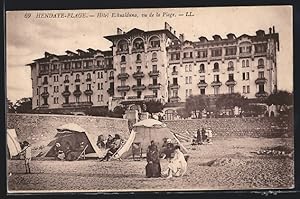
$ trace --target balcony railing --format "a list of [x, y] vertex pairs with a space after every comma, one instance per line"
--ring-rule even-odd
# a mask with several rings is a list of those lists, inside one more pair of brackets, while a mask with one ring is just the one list
[[255, 82], [257, 84], [265, 84], [267, 81], [267, 79], [263, 77], [260, 77], [256, 79]]
[[48, 84], [48, 81], [43, 81], [42, 84], [44, 85]]
[[173, 70], [172, 75], [178, 75], [178, 71], [174, 71]]
[[234, 71], [234, 67], [229, 67], [228, 66], [227, 71]]
[[239, 56], [241, 58], [251, 57], [251, 52], [243, 52], [245, 53], [240, 53]]
[[41, 96], [44, 97], [49, 97], [49, 92], [45, 92], [41, 93]]
[[74, 102], [70, 103], [63, 103], [62, 106], [65, 107], [89, 107], [93, 105], [93, 103], [91, 102]]
[[181, 87], [177, 84], [171, 84], [170, 87], [170, 89], [179, 89]]
[[152, 58], [151, 61], [153, 62], [157, 62], [159, 60], [156, 58]]
[[117, 86], [117, 91], [121, 92], [122, 91], [129, 91], [130, 90], [130, 86], [126, 85], [127, 86]]
[[266, 66], [262, 65], [258, 65], [257, 67], [258, 69], [262, 69]]
[[205, 81], [201, 81], [197, 84], [198, 88], [206, 88], [208, 85]]
[[141, 85], [133, 85], [132, 88], [134, 91], [139, 91], [147, 89], [145, 88], [147, 87], [143, 84]]
[[135, 61], [137, 62], [135, 63], [142, 63], [142, 60], [140, 59]]
[[129, 52], [129, 50], [119, 50], [115, 52], [117, 53], [115, 54], [119, 54], [117, 55], [122, 54], [128, 54]]
[[40, 73], [40, 75], [47, 75], [49, 72], [49, 70], [41, 70]]
[[205, 70], [201, 70], [200, 68], [199, 73], [205, 73]]
[[71, 92], [67, 90], [66, 90], [62, 92], [62, 95], [65, 96], [70, 96], [71, 94]]
[[158, 84], [149, 84], [148, 89], [152, 90], [156, 90], [161, 88], [162, 86], [160, 83]]
[[80, 82], [80, 79], [75, 79], [75, 82]]
[[88, 89], [84, 91], [84, 94], [89, 96], [93, 94], [93, 90], [89, 89]]
[[150, 71], [149, 74], [150, 77], [155, 77], [159, 76], [160, 72], [157, 70], [153, 71]]
[[213, 72], [219, 72], [221, 70], [219, 68], [215, 68], [214, 67]]
[[132, 51], [132, 53], [137, 53], [144, 52], [144, 48], [140, 48], [136, 49], [138, 48], [133, 48]]
[[160, 46], [155, 46], [153, 47], [149, 46], [148, 49], [150, 51], [159, 51], [161, 49]]
[[64, 80], [64, 83], [69, 83], [69, 80]]
[[193, 62], [193, 57], [186, 57], [188, 58], [183, 58], [182, 61], [184, 63]]
[[114, 76], [109, 76], [109, 80], [114, 80]]
[[211, 84], [211, 86], [214, 86], [212, 87], [217, 86], [221, 86], [223, 84], [219, 81], [213, 81]]
[[54, 74], [58, 74], [59, 72], [59, 70], [57, 69], [53, 70], [51, 70], [51, 73]]
[[134, 78], [142, 78], [146, 75], [141, 71], [136, 71], [138, 72], [134, 72], [133, 75]]
[[267, 97], [268, 95], [268, 93], [264, 91], [265, 92], [259, 92], [254, 95], [259, 98], [263, 97]]
[[234, 80], [230, 79], [231, 80], [227, 80], [225, 83], [225, 85], [229, 86], [233, 86], [237, 84], [238, 83]]
[[119, 74], [118, 75], [118, 79], [125, 79], [129, 78], [129, 74], [127, 73], [121, 73]]
[[172, 59], [174, 60], [170, 59], [169, 62], [169, 64], [176, 64], [180, 63], [180, 59]]
[[79, 90], [75, 90], [73, 93], [74, 96], [79, 96], [83, 93]]
[[144, 98], [146, 100], [150, 100], [157, 99], [157, 96], [153, 95], [145, 95]]
[[92, 79], [91, 78], [87, 78], [86, 81], [86, 82], [90, 82]]

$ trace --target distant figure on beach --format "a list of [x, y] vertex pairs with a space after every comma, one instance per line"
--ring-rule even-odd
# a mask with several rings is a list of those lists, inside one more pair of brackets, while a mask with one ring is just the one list
[[172, 178], [170, 177], [176, 176], [177, 177], [182, 176], [186, 173], [187, 167], [187, 163], [185, 159], [184, 155], [180, 150], [180, 146], [176, 145], [175, 148], [175, 153], [174, 158], [172, 158], [168, 166], [168, 172], [167, 170], [168, 175], [167, 178]]
[[150, 178], [151, 177], [160, 177], [161, 175], [161, 167], [160, 162], [158, 149], [153, 140], [152, 140], [150, 145], [148, 146], [147, 157], [146, 173], [146, 177]]
[[212, 144], [212, 140], [213, 134], [211, 128], [209, 127], [206, 132], [207, 132], [207, 143]]
[[25, 165], [26, 174], [29, 173], [31, 173], [30, 169], [31, 155], [31, 149], [30, 144], [26, 141], [23, 142], [24, 147], [21, 151], [20, 154], [23, 154], [25, 162], [24, 161]]
[[196, 140], [198, 145], [201, 144], [202, 144], [202, 135], [200, 129], [197, 130], [197, 135]]

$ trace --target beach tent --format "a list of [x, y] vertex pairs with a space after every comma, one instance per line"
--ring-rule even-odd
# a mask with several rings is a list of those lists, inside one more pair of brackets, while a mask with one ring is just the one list
[[74, 151], [79, 148], [80, 142], [84, 142], [85, 147], [87, 144], [88, 146], [85, 151], [86, 155], [92, 157], [101, 157], [105, 152], [98, 148], [96, 144], [97, 140], [97, 136], [89, 134], [87, 131], [78, 125], [73, 123], [69, 123], [61, 126], [57, 128], [57, 133], [55, 136], [50, 142], [46, 148], [45, 152], [41, 154], [41, 153], [37, 156], [40, 157], [54, 157], [55, 153], [54, 148], [55, 148], [55, 144], [58, 143], [61, 145], [61, 150], [63, 150], [64, 151], [67, 144], [68, 143]]
[[165, 124], [157, 120], [153, 119], [145, 119], [133, 125], [133, 128], [128, 139], [124, 145], [114, 154], [113, 159], [121, 158], [125, 158], [131, 156], [132, 154], [132, 148], [136, 144], [138, 144], [141, 148], [141, 150], [144, 155], [147, 151], [148, 146], [149, 146], [151, 141], [154, 140], [154, 141], [158, 147], [158, 150], [161, 150], [164, 138], [169, 138], [173, 141], [171, 142], [180, 146], [183, 153], [187, 153], [187, 150], [167, 127]]
[[19, 155], [17, 154], [21, 151], [21, 147], [19, 142], [17, 136], [15, 129], [7, 129], [7, 151], [10, 159], [14, 156]]

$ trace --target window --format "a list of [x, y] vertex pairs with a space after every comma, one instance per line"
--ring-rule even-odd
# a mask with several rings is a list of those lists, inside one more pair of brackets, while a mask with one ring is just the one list
[[157, 90], [153, 90], [153, 95], [156, 97], [158, 97], [158, 91]]
[[189, 70], [188, 65], [185, 65], [185, 72], [188, 72]]
[[59, 102], [59, 98], [58, 97], [54, 97], [54, 104], [58, 104]]
[[192, 89], [189, 89], [189, 96], [193, 95], [192, 94]]
[[46, 87], [44, 87], [44, 93], [47, 93], [48, 92], [48, 88]]
[[189, 82], [188, 77], [184, 78], [186, 79], [186, 84], [190, 83]]
[[190, 58], [193, 58], [193, 52], [190, 52]]
[[134, 40], [133, 45], [133, 50], [140, 49], [144, 49], [144, 43], [142, 39], [140, 38], [138, 38]]
[[234, 93], [234, 86], [229, 86], [228, 89], [228, 93], [230, 94]]
[[91, 84], [87, 84], [87, 90], [91, 90]]
[[69, 81], [69, 76], [67, 75], [65, 75], [65, 81]]
[[43, 105], [48, 105], [48, 99], [49, 98], [45, 97], [43, 99]]
[[264, 89], [264, 84], [259, 84], [259, 93], [264, 93], [265, 92]]
[[59, 91], [59, 86], [55, 86], [53, 87], [54, 89], [54, 93], [58, 93]]
[[189, 53], [185, 52], [184, 51], [183, 58], [187, 58], [188, 54]]
[[190, 63], [189, 68], [190, 73], [192, 70], [192, 65]]
[[80, 97], [79, 96], [75, 96], [75, 102], [78, 103], [80, 102]]
[[265, 72], [261, 71], [259, 72], [258, 73], [258, 77], [260, 78], [264, 78], [264, 73]]
[[200, 83], [205, 83], [205, 76], [200, 76]]
[[217, 63], [214, 63], [214, 68], [212, 69], [216, 70], [219, 70], [219, 63], [215, 62]]
[[141, 86], [141, 79], [137, 79], [137, 86]]
[[242, 67], [245, 67], [245, 60], [242, 60]]
[[242, 80], [249, 80], [249, 72], [246, 72], [242, 74]]
[[219, 79], [219, 75], [214, 75], [214, 82], [220, 82]]
[[80, 79], [80, 75], [78, 74], [76, 74], [76, 80], [79, 80]]
[[228, 62], [228, 67], [231, 68], [233, 68], [234, 67], [234, 63], [231, 61]]
[[247, 89], [247, 93], [250, 93], [250, 86], [248, 84]]
[[111, 77], [115, 76], [114, 75], [114, 72], [112, 70], [109, 75]]
[[219, 87], [215, 86], [214, 89], [214, 93], [215, 95], [219, 94]]
[[125, 86], [126, 82], [125, 80], [121, 80], [121, 86]]
[[229, 74], [228, 77], [229, 82], [230, 81], [234, 81], [234, 74]]
[[173, 97], [178, 97], [178, 90], [173, 90]]
[[136, 61], [141, 61], [141, 55], [139, 54], [137, 54]]
[[249, 67], [249, 60], [246, 60], [246, 67]]
[[240, 53], [251, 53], [251, 45], [244, 45], [246, 46], [242, 46], [238, 49], [240, 49]]
[[210, 56], [214, 57], [217, 57], [222, 56], [222, 49], [220, 48], [216, 49], [212, 49], [211, 51], [212, 55]]
[[99, 99], [96, 101], [100, 102], [100, 96], [99, 94], [97, 99]]
[[97, 77], [99, 80], [100, 76], [100, 72], [97, 73]]
[[243, 86], [243, 93], [246, 93], [246, 86]]
[[58, 82], [58, 76], [54, 75], [56, 76], [53, 76], [54, 82]]
[[228, 47], [228, 49], [227, 47], [225, 51], [226, 55], [227, 56], [232, 55], [236, 55], [236, 52], [237, 48], [235, 47]]
[[100, 90], [100, 83], [97, 84], [97, 89]]
[[121, 40], [118, 44], [118, 51], [122, 51], [120, 52], [128, 50], [128, 44], [125, 40]]
[[205, 88], [201, 88], [203, 89], [200, 89], [200, 93], [201, 95], [205, 95]]
[[80, 89], [80, 85], [76, 85], [76, 89], [74, 90], [79, 91]]
[[157, 79], [158, 78], [153, 78], [153, 85], [157, 85], [158, 84]]
[[103, 95], [101, 93], [100, 97], [100, 101], [103, 102]]
[[126, 68], [125, 67], [121, 67], [121, 73], [126, 73]]
[[103, 83], [100, 84], [100, 89], [103, 90]]
[[141, 66], [137, 66], [136, 69], [137, 72], [141, 72]]
[[179, 60], [180, 58], [180, 53], [172, 53], [171, 56], [171, 60]]
[[200, 58], [206, 58], [207, 56], [207, 50], [203, 51], [198, 51], [197, 53], [197, 57]]
[[267, 50], [267, 44], [256, 44], [255, 47], [255, 53], [265, 53]]
[[152, 54], [152, 60], [158, 59], [157, 58], [157, 53], [155, 52], [153, 53]]
[[137, 98], [139, 98], [140, 100], [142, 93], [141, 91], [137, 91]]
[[89, 73], [87, 73], [87, 79], [91, 79], [91, 74]]
[[126, 58], [124, 54], [122, 57], [121, 55], [121, 62], [126, 62]]
[[258, 61], [258, 66], [264, 66], [264, 61], [261, 57]]
[[126, 92], [121, 92], [121, 96], [124, 97], [126, 96]]
[[37, 98], [36, 105], [37, 106], [39, 106], [39, 102]]
[[188, 94], [189, 90], [187, 88], [186, 91], [186, 97], [190, 96]]
[[100, 73], [100, 78], [103, 78], [103, 72]]
[[192, 76], [189, 76], [189, 84], [192, 84]]
[[68, 104], [69, 104], [69, 96], [65, 96], [65, 102], [63, 103]]
[[67, 84], [65, 87], [65, 91], [69, 91], [69, 86]]
[[154, 36], [155, 37], [151, 37], [150, 42], [150, 46], [151, 48], [155, 48], [160, 47], [160, 39], [158, 37]]
[[101, 66], [102, 65], [100, 60], [97, 60], [97, 66]]
[[177, 78], [173, 78], [173, 83], [174, 85], [178, 85], [178, 83]]
[[48, 78], [46, 77], [44, 77], [44, 79], [43, 83], [46, 84], [48, 83]]
[[205, 72], [205, 68], [204, 64], [200, 64], [200, 73], [204, 73]]
[[39, 94], [39, 90], [38, 87], [36, 91], [38, 92], [36, 92], [38, 96]]

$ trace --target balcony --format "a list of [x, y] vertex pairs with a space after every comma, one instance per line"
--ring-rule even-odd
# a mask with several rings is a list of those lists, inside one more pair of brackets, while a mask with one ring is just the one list
[[87, 78], [86, 81], [86, 82], [90, 82], [92, 79], [91, 78]]
[[110, 96], [113, 96], [114, 94], [114, 89], [113, 88], [109, 88], [107, 91]]
[[92, 95], [93, 94], [93, 90], [89, 89], [88, 89], [84, 91], [84, 94], [88, 96]]
[[160, 83], [158, 84], [149, 84], [148, 89], [153, 90], [157, 90], [161, 88], [162, 86]]
[[79, 90], [75, 90], [73, 93], [74, 96], [79, 96], [83, 93]]
[[80, 79], [75, 79], [76, 84], [78, 82], [80, 82]]
[[265, 84], [267, 81], [267, 79], [263, 77], [260, 77], [256, 79], [255, 82], [257, 84]]
[[109, 79], [110, 80], [114, 80], [114, 76], [110, 76]]
[[122, 61], [121, 60], [120, 65], [124, 65], [128, 62], [125, 61]]
[[44, 85], [48, 84], [48, 81], [45, 81], [41, 83]]
[[228, 66], [227, 71], [234, 71], [234, 67], [229, 67]]
[[59, 72], [59, 70], [57, 69], [53, 70], [51, 70], [51, 73], [54, 74], [58, 74]]
[[254, 95], [258, 98], [267, 97], [268, 95], [268, 93], [264, 91], [263, 92], [259, 92]]
[[205, 81], [201, 81], [197, 84], [198, 88], [206, 88], [208, 85]]
[[137, 79], [143, 78], [145, 75], [142, 71], [138, 71], [133, 73], [133, 77]]
[[181, 87], [177, 84], [172, 84], [170, 85], [170, 89], [173, 89], [171, 90], [175, 89], [179, 89]]
[[50, 70], [41, 70], [40, 73], [40, 75], [48, 75], [49, 71]]
[[141, 91], [146, 89], [146, 87], [143, 83], [142, 85], [133, 85], [132, 87], [133, 91]]
[[64, 83], [69, 83], [69, 80], [64, 80]]
[[169, 64], [179, 64], [180, 63], [180, 59], [170, 59], [169, 62]]
[[221, 86], [223, 84], [219, 81], [213, 81], [211, 84], [211, 86], [214, 86], [212, 87], [217, 86]]
[[193, 62], [194, 58], [193, 60], [193, 57], [186, 57], [188, 58], [183, 58], [182, 61], [184, 63], [188, 63]]
[[222, 56], [211, 56], [210, 60], [213, 61], [215, 61], [222, 60]]
[[127, 73], [121, 73], [119, 74], [118, 75], [118, 79], [125, 79], [129, 78], [129, 74]]
[[71, 92], [68, 90], [66, 90], [62, 92], [62, 95], [65, 97], [67, 97], [71, 95]]
[[264, 69], [265, 66], [263, 65], [258, 65], [257, 68], [260, 69]]
[[160, 72], [156, 70], [154, 71], [150, 71], [149, 74], [150, 77], [158, 77], [160, 73]]
[[157, 58], [153, 58], [152, 57], [151, 62], [157, 62], [159, 60]]
[[90, 107], [94, 104], [91, 102], [73, 102], [71, 103], [63, 103], [62, 106], [66, 108], [70, 108], [83, 107]]
[[221, 70], [219, 68], [215, 68], [214, 67], [213, 72], [219, 72]]
[[236, 80], [230, 79], [226, 81], [225, 84], [225, 85], [229, 86], [233, 86], [237, 84], [237, 82], [235, 81]]
[[173, 70], [172, 75], [178, 75], [178, 71], [174, 71]]
[[118, 55], [123, 54], [128, 54], [129, 52], [128, 48], [127, 50], [120, 50], [116, 51], [117, 56]]
[[199, 73], [205, 73], [205, 70], [201, 70], [200, 68]]
[[148, 51], [157, 51], [161, 50], [161, 47], [159, 46], [152, 46], [154, 47], [150, 46], [148, 47]]
[[129, 91], [130, 90], [130, 86], [126, 85], [127, 86], [117, 86], [117, 91], [121, 92], [122, 91]]
[[41, 93], [41, 96], [44, 97], [49, 97], [49, 92], [45, 92]]
[[171, 103], [178, 102], [180, 101], [180, 97], [178, 96], [172, 96], [174, 97], [170, 97], [169, 100]]
[[142, 63], [142, 60], [140, 59], [135, 61], [137, 64]]

